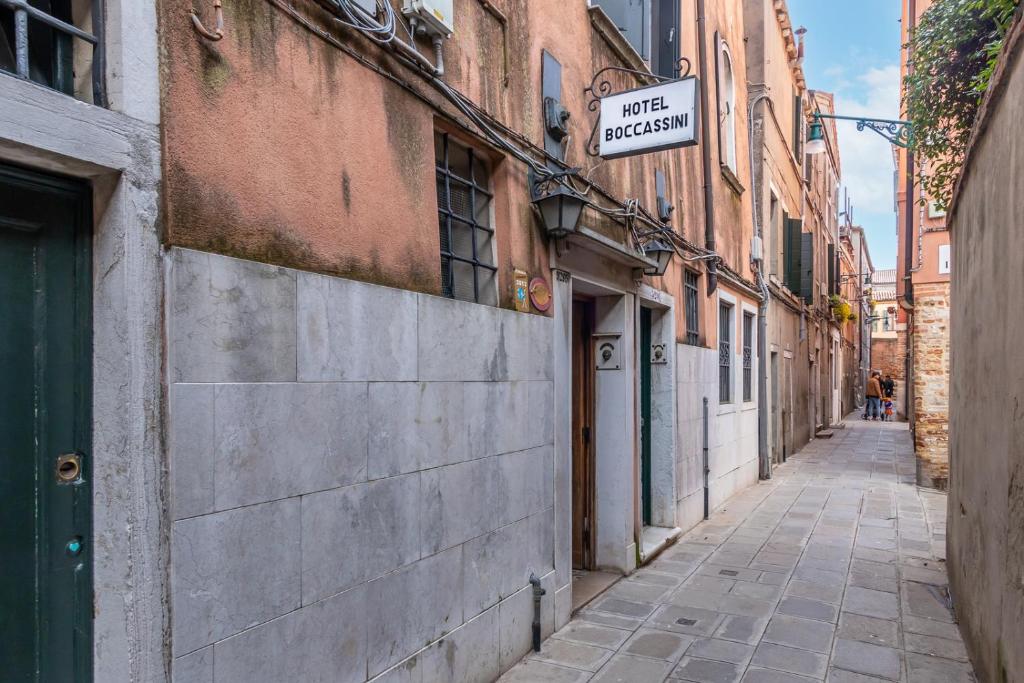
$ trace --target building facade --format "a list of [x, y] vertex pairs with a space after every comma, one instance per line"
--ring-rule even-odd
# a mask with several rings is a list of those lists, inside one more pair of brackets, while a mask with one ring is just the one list
[[865, 389], [869, 373], [877, 359], [874, 353], [875, 345], [872, 298], [874, 294], [873, 283], [877, 277], [871, 258], [863, 228], [852, 224], [847, 208], [845, 222], [840, 228], [840, 295], [846, 302], [851, 302], [851, 312], [856, 316], [843, 327], [844, 347], [847, 351], [844, 357], [845, 384], [843, 392], [847, 413], [862, 408], [865, 401]]
[[[692, 4], [653, 17], [634, 3], [566, 3], [555, 16], [543, 3], [454, 3], [451, 36], [397, 33], [383, 46], [314, 3], [226, 5], [224, 40], [209, 42], [185, 21], [191, 2], [160, 2], [162, 25], [169, 411], [171, 656], [174, 672], [207, 672], [216, 659], [216, 676], [278, 680], [295, 671], [362, 682], [418, 672], [424, 680], [491, 680], [514, 664], [531, 646], [535, 578], [539, 585], [542, 636], [566, 623], [574, 606], [573, 578], [593, 569], [624, 575], [758, 477], [756, 335], [759, 297], [751, 266], [751, 217], [741, 2], [708, 2], [699, 24]], [[658, 35], [671, 34], [703, 88], [699, 114], [707, 129], [694, 147], [603, 161], [588, 154], [597, 113], [587, 107], [604, 79], [614, 93], [685, 75], [687, 65], [652, 49]], [[586, 209], [565, 236], [549, 236], [532, 200], [559, 188], [586, 195]], [[680, 251], [662, 276], [652, 278], [651, 233]], [[248, 542], [265, 531], [284, 541], [262, 548]], [[269, 569], [244, 582], [238, 579], [257, 560]]]
[[904, 375], [907, 350], [907, 335], [906, 324], [898, 322], [898, 304], [896, 296], [896, 269], [883, 269], [875, 272], [872, 281], [872, 331], [871, 352], [875, 362], [874, 367], [885, 376], [891, 376], [896, 386], [894, 406], [899, 419], [906, 419], [905, 398], [907, 394]]
[[[543, 2], [458, 0], [434, 14], [369, 1], [109, 2], [52, 13], [0, 6], [9, 55], [0, 51], [0, 242], [5, 288], [3, 346], [7, 399], [2, 432], [26, 457], [10, 480], [2, 546], [21, 555], [25, 569], [3, 587], [17, 621], [51, 624], [33, 642], [29, 628], [3, 631], [16, 677], [41, 669], [45, 681], [495, 680], [531, 648], [536, 618], [541, 638], [563, 625], [587, 596], [573, 581], [597, 570], [625, 576], [841, 416], [844, 348], [828, 312], [838, 232], [834, 186], [840, 172], [834, 130], [829, 154], [810, 161], [802, 150], [807, 114], [832, 100], [804, 86], [795, 34], [778, 2], [578, 0], [553, 11]], [[621, 157], [599, 156], [598, 111], [609, 96], [660, 83], [693, 83], [692, 145]], [[771, 103], [744, 87], [761, 62]], [[754, 16], [760, 16], [761, 48], [748, 47]], [[668, 106], [656, 94], [642, 107]], [[72, 641], [73, 657], [54, 654]]]
[[[907, 409], [915, 444], [918, 484], [945, 490], [948, 479], [949, 362], [949, 309], [951, 258], [950, 238], [945, 214], [924, 191], [916, 176], [927, 162], [901, 147], [897, 149], [897, 214], [898, 248], [896, 289], [899, 308], [897, 323], [907, 329], [905, 371]], [[931, 4], [930, 0], [903, 0], [902, 45], [906, 45], [914, 26]], [[901, 50], [901, 77], [905, 75], [908, 61], [904, 46]]]
[[950, 592], [955, 602], [959, 627], [979, 680], [1011, 681], [1024, 679], [1024, 651], [1012, 644], [1024, 641], [1024, 586], [1020, 580], [1024, 559], [1024, 428], [1021, 410], [1024, 387], [1024, 357], [1015, 348], [1023, 326], [1020, 316], [1006, 316], [999, 294], [1024, 292], [1024, 237], [1019, 220], [1024, 181], [1024, 149], [1018, 144], [1020, 111], [1024, 104], [1024, 20], [1019, 10], [1006, 35], [1000, 57], [975, 121], [964, 164], [948, 215], [954, 253], [951, 321], [953, 346], [958, 352], [951, 361], [949, 493], [947, 547]]

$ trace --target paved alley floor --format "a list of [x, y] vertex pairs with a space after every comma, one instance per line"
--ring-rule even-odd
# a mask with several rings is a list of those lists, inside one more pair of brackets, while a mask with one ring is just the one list
[[502, 682], [585, 681], [642, 683], [667, 681], [776, 683], [824, 680], [840, 683], [905, 680], [909, 683], [974, 681], [973, 674], [946, 599], [945, 546], [945, 495], [916, 488], [911, 437], [905, 423], [864, 422], [852, 415], [831, 439], [817, 439], [776, 470], [773, 478], [741, 493], [645, 567], [611, 587], [502, 678]]

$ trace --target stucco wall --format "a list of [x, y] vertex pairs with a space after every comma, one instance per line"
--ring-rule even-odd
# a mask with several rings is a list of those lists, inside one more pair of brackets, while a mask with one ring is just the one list
[[[429, 293], [441, 292], [432, 135], [436, 127], [461, 132], [474, 146], [492, 155], [496, 243], [500, 306], [513, 307], [513, 269], [550, 278], [548, 246], [530, 206], [525, 164], [497, 153], [432, 86], [370, 42], [334, 25], [312, 2], [295, 4], [298, 12], [329, 32], [367, 64], [316, 37], [271, 3], [257, 0], [225, 4], [226, 38], [214, 44], [199, 39], [186, 19], [192, 4], [186, 0], [161, 0], [162, 102], [164, 120], [165, 240], [170, 244]], [[514, 0], [501, 6], [509, 21], [506, 40], [499, 25], [477, 0], [455, 1], [456, 33], [444, 44], [446, 81], [535, 145], [542, 146], [542, 53], [548, 50], [562, 65], [562, 101], [570, 112], [567, 159], [619, 200], [634, 197], [655, 213], [655, 169], [665, 172], [674, 228], [694, 244], [704, 244], [700, 151], [697, 146], [600, 163], [583, 152], [594, 120], [583, 91], [596, 71], [608, 65], [636, 66], [620, 57], [613, 39], [599, 32], [585, 2], [567, 3], [554, 13], [543, 3]], [[749, 280], [750, 192], [735, 193], [718, 170], [717, 126], [712, 125], [717, 250], [731, 267]], [[719, 32], [732, 48], [738, 74], [744, 73], [742, 3], [737, 0], [708, 2], [708, 44], [713, 55], [713, 32]], [[748, 185], [746, 116], [737, 116], [738, 177]], [[677, 262], [665, 277], [647, 281], [683, 301], [681, 269]], [[696, 65], [697, 50], [691, 17], [684, 11], [680, 50]], [[625, 238], [624, 229], [587, 210], [582, 224]], [[714, 63], [708, 70], [712, 121], [717, 117]], [[616, 90], [642, 85], [636, 78], [612, 74]], [[736, 111], [746, 112], [746, 93], [738, 79]], [[503, 41], [511, 57], [508, 73], [503, 65]], [[677, 319], [677, 339], [683, 339], [682, 322]], [[709, 325], [709, 342], [714, 344], [714, 325]]]
[[1024, 146], [1020, 141], [1020, 113], [1024, 108], [1024, 66], [1020, 20], [1008, 39], [1013, 51], [996, 80], [983, 120], [985, 126], [973, 147], [951, 217], [954, 257], [953, 262], [951, 327], [952, 345], [950, 401], [950, 463], [948, 529], [948, 570], [961, 630], [980, 681], [1024, 681], [1024, 516], [1024, 356], [1019, 349], [1024, 327], [1018, 305], [1007, 308], [1024, 290], [1024, 232], [1020, 225], [1021, 199], [1024, 195]]
[[543, 579], [545, 628], [550, 632], [555, 618], [553, 449], [551, 319], [189, 250], [173, 249], [170, 255], [167, 293], [170, 397], [171, 555], [172, 645], [175, 681], [209, 680], [216, 658], [216, 680], [368, 680], [394, 667], [422, 672], [424, 680], [490, 680], [509, 667], [529, 649], [532, 599], [527, 582], [531, 571]]

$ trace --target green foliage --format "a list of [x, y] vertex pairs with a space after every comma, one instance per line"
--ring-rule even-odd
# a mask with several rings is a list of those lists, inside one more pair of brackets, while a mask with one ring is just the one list
[[907, 116], [913, 125], [912, 149], [927, 162], [921, 165], [921, 180], [927, 193], [944, 207], [950, 199], [954, 182], [962, 166], [973, 123], [980, 103], [993, 73], [1004, 37], [1021, 0], [937, 0], [922, 16], [910, 39], [910, 70], [904, 81], [904, 91]]

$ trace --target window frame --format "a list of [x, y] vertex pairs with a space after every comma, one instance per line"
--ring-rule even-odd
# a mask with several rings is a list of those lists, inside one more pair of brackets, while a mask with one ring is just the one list
[[[498, 274], [494, 220], [494, 193], [491, 187], [492, 175], [492, 165], [486, 154], [443, 129], [435, 129], [435, 178], [439, 183], [443, 179], [446, 204], [443, 208], [439, 197], [437, 201], [441, 274], [441, 295], [451, 299], [498, 306]], [[473, 273], [473, 300], [456, 296], [454, 261], [470, 265]], [[453, 247], [453, 220], [470, 229], [472, 257], [468, 258], [456, 253]], [[466, 179], [452, 170], [450, 162], [450, 147], [452, 143], [466, 150], [471, 178]], [[457, 214], [452, 207], [452, 180], [468, 188], [470, 199], [468, 216]], [[489, 271], [493, 280], [489, 300], [481, 300], [481, 269]], [[482, 261], [478, 241], [478, 230], [490, 235], [489, 243], [490, 247], [489, 262]], [[477, 223], [477, 216], [481, 214], [477, 204], [478, 195], [485, 196], [488, 225]], [[479, 183], [475, 177], [477, 162], [484, 169], [486, 186]], [[441, 138], [443, 158], [437, 158], [437, 137]], [[446, 252], [442, 238], [442, 230], [446, 233], [448, 248]]]
[[719, 405], [729, 405], [734, 403], [732, 394], [733, 370], [732, 355], [733, 321], [736, 304], [719, 298], [718, 314], [719, 322], [718, 338], [719, 358]]
[[736, 93], [736, 73], [735, 64], [730, 48], [724, 39], [718, 36], [717, 63], [719, 76], [717, 80], [719, 152], [720, 165], [730, 170], [734, 175], [738, 176], [738, 159], [736, 125], [737, 120], [735, 111]]
[[742, 316], [742, 399], [745, 404], [753, 401], [753, 338], [756, 333], [754, 327], [756, 317], [754, 313], [744, 310]]
[[[31, 13], [23, 9], [2, 7], [5, 12], [10, 12], [12, 32], [15, 38], [11, 45], [14, 62], [9, 68], [0, 67], [1, 72], [64, 94], [86, 103], [106, 107], [104, 32], [103, 28], [104, 4], [102, 0], [91, 0], [84, 16], [90, 21], [89, 31], [74, 22], [74, 0], [69, 0], [58, 7], [41, 8], [36, 6]], [[17, 39], [19, 22], [25, 22], [24, 43]], [[76, 78], [76, 70], [80, 67], [84, 73]], [[38, 48], [40, 41], [44, 43], [43, 49]]]
[[700, 274], [688, 268], [684, 268], [684, 275], [683, 279], [685, 330], [684, 344], [695, 346], [700, 346], [699, 294]]

